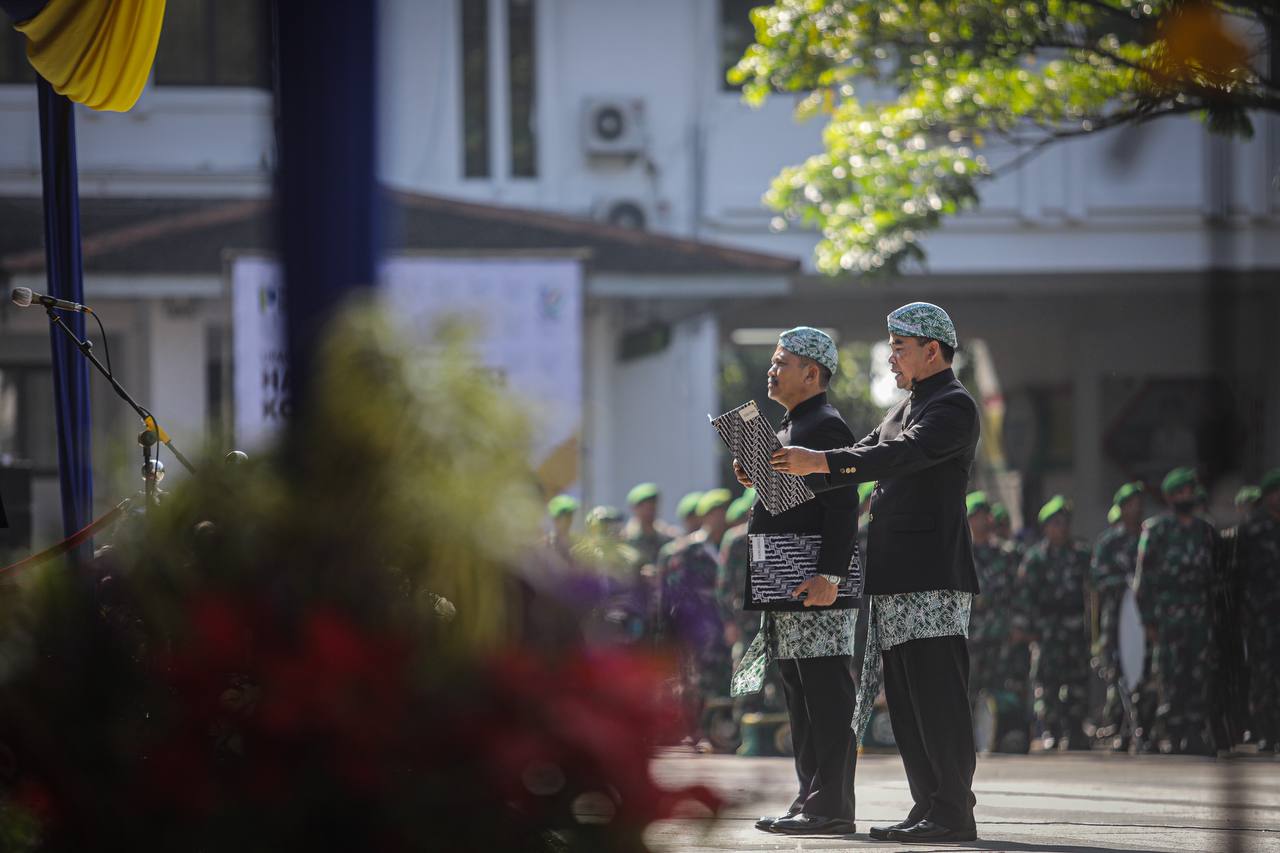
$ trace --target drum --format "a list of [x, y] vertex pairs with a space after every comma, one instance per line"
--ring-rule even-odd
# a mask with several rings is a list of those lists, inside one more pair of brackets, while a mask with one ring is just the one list
[[973, 724], [976, 751], [980, 753], [998, 752], [1003, 753], [1026, 754], [1030, 746], [1028, 709], [1022, 697], [1013, 691], [983, 689], [978, 693], [973, 711]]
[[1118, 623], [1118, 650], [1120, 677], [1123, 686], [1131, 692], [1137, 689], [1145, 677], [1144, 667], [1146, 652], [1146, 634], [1134, 591], [1130, 588], [1126, 590], [1120, 604]]

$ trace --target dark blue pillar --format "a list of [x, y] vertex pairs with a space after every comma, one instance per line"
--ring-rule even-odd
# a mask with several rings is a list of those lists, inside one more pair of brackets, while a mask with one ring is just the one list
[[280, 243], [283, 257], [292, 397], [297, 415], [304, 417], [314, 354], [323, 327], [349, 295], [375, 284], [379, 216], [375, 183], [376, 132], [376, 2], [276, 0], [279, 170], [277, 183]]
[[[74, 109], [72, 102], [55, 92], [45, 79], [37, 79], [42, 159], [46, 264], [49, 295], [79, 303], [84, 303], [80, 238], [80, 219]], [[91, 428], [88, 365], [82, 355], [59, 330], [51, 328], [52, 359], [63, 527], [68, 536], [92, 521], [93, 493], [91, 458]], [[64, 319], [80, 339], [85, 338], [85, 315], [64, 313]]]

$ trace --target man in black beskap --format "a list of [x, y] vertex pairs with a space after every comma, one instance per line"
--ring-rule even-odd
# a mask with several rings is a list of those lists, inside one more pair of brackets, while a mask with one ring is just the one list
[[[857, 545], [857, 491], [852, 486], [824, 491], [814, 499], [774, 516], [758, 501], [752, 509], [748, 530], [753, 546], [764, 545], [766, 536], [782, 547], [794, 535], [821, 535], [816, 573], [791, 591], [791, 601], [756, 605], [749, 585], [745, 599], [747, 607], [765, 609], [760, 630], [735, 673], [731, 692], [735, 697], [760, 690], [768, 660], [776, 661], [783, 682], [791, 728], [799, 792], [784, 815], [760, 818], [757, 829], [782, 834], [846, 834], [855, 832], [854, 786], [856, 739], [849, 723], [855, 709], [856, 693], [852, 665], [858, 596], [852, 571]], [[782, 334], [768, 373], [768, 396], [788, 409], [778, 434], [781, 443], [802, 442], [821, 449], [848, 446], [855, 438], [836, 409], [829, 404], [825, 390], [838, 365], [838, 352], [830, 336], [814, 328], [799, 327]], [[735, 471], [740, 482], [750, 487], [748, 476], [735, 459]]]
[[814, 491], [877, 480], [871, 503], [865, 592], [870, 616], [855, 730], [861, 734], [874, 696], [875, 649], [879, 648], [892, 727], [905, 768], [914, 805], [906, 819], [892, 826], [871, 828], [872, 838], [904, 842], [970, 841], [976, 838], [972, 781], [976, 762], [967, 687], [969, 663], [966, 644], [971, 598], [978, 590], [964, 500], [979, 433], [978, 406], [949, 367], [957, 344], [954, 324], [943, 309], [927, 303], [913, 303], [893, 311], [887, 319], [892, 353], [889, 362], [900, 388], [910, 389], [910, 397], [894, 407], [876, 430], [852, 447], [828, 452], [788, 446], [774, 454], [775, 470], [803, 476]]

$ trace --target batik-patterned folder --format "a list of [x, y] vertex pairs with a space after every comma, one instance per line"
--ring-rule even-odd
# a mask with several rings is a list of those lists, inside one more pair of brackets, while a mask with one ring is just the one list
[[[774, 606], [791, 604], [796, 609], [803, 609], [803, 599], [792, 598], [791, 592], [804, 581], [816, 573], [822, 537], [816, 534], [750, 534], [750, 577], [744, 609], [792, 609]], [[835, 606], [840, 607], [860, 595], [862, 578], [858, 551], [855, 547], [846, 578], [840, 585]]]
[[768, 419], [760, 413], [755, 401], [750, 401], [710, 421], [725, 445], [747, 472], [755, 487], [758, 497], [771, 515], [778, 515], [815, 497], [800, 477], [777, 472], [770, 465], [771, 456], [781, 445]]

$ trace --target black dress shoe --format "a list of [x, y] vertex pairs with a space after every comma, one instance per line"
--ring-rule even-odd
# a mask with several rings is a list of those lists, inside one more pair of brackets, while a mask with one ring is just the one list
[[758, 819], [754, 825], [757, 830], [768, 832], [773, 831], [773, 826], [776, 822], [793, 817], [799, 812], [791, 811], [785, 814], [777, 816], [765, 816]]
[[973, 841], [977, 839], [976, 828], [971, 827], [966, 829], [951, 829], [928, 819], [925, 819], [909, 827], [889, 832], [886, 840], [910, 843], [917, 842], [921, 843]]
[[900, 822], [886, 826], [874, 826], [870, 828], [869, 833], [870, 837], [877, 840], [889, 840], [889, 833], [899, 830], [902, 830], [914, 825], [918, 821], [908, 818]]
[[792, 835], [813, 834], [851, 834], [856, 832], [854, 821], [810, 815], [802, 813], [775, 821], [770, 830], [775, 833]]

